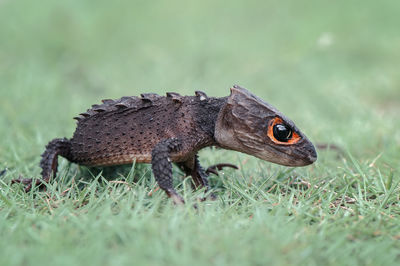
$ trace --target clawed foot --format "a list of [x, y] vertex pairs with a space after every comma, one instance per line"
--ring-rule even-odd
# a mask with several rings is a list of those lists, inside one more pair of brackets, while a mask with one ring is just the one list
[[[217, 197], [214, 193], [209, 194], [208, 196], [199, 198], [197, 199], [199, 203], [202, 202], [208, 201], [208, 200], [212, 201], [216, 201]], [[194, 203], [193, 207], [197, 210], [198, 208], [198, 204], [196, 203]]]
[[[166, 192], [169, 198], [171, 198], [175, 206], [176, 205], [184, 205], [185, 203], [184, 199], [174, 190], [170, 190]], [[218, 198], [217, 197], [214, 193], [211, 193], [206, 197], [199, 198], [199, 201], [202, 202], [208, 200], [214, 201]], [[197, 206], [194, 207], [197, 208]]]
[[215, 201], [217, 200], [217, 196], [213, 193], [210, 193], [209, 195], [205, 197], [199, 198], [199, 201], [202, 202], [209, 200], [211, 201]]
[[222, 164], [218, 164], [210, 166], [206, 171], [207, 175], [208, 174], [212, 173], [218, 176], [218, 171], [222, 170], [225, 167], [231, 167], [229, 168], [240, 169], [235, 165], [227, 163], [220, 163]]
[[35, 183], [33, 178], [24, 178], [20, 177], [17, 179], [13, 179], [11, 182], [11, 184], [15, 184], [16, 183], [25, 185], [24, 191], [27, 192], [29, 192], [32, 188], [33, 184], [35, 184], [36, 187], [41, 187], [45, 186], [46, 182], [42, 180], [38, 179], [35, 180]]
[[184, 205], [185, 203], [184, 199], [174, 190], [170, 189], [171, 190], [166, 190], [166, 192], [169, 198], [171, 198], [174, 204], [177, 205]]

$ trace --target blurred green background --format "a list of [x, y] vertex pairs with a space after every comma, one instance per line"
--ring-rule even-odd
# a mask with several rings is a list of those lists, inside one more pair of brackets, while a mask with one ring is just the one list
[[[0, 3], [0, 85], [1, 127], [1, 138], [8, 143], [16, 143], [34, 135], [41, 138], [37, 144], [28, 141], [18, 155], [26, 159], [35, 158], [47, 141], [57, 136], [71, 136], [75, 123], [71, 118], [104, 98], [117, 98], [123, 95], [137, 95], [143, 92], [158, 92], [173, 91], [191, 95], [195, 89], [205, 90], [209, 95], [222, 96], [229, 94], [229, 87], [237, 82], [277, 107], [294, 120], [314, 141], [339, 143], [356, 153], [373, 155], [380, 152], [387, 145], [399, 145], [398, 120], [395, 116], [399, 113], [400, 85], [399, 70], [400, 54], [399, 49], [400, 39], [398, 18], [399, 4], [395, 1], [231, 1], [114, 1], [42, 1], [38, 4], [27, 1], [2, 1]], [[9, 160], [3, 146], [1, 156]]]
[[[232, 84], [239, 84], [275, 106], [294, 121], [313, 142], [338, 145], [361, 165], [361, 176], [375, 180], [381, 172], [385, 182], [393, 173], [393, 180], [398, 180], [400, 147], [400, 15], [400, 1], [389, 1], [329, 1], [321, 0], [299, 1], [210, 1], [83, 1], [79, 0], [59, 1], [0, 0], [0, 168], [9, 168], [5, 181], [20, 176], [39, 176], [38, 161], [46, 143], [53, 138], [73, 135], [75, 124], [74, 117], [102, 99], [151, 92], [163, 94], [167, 91], [173, 91], [186, 95], [193, 95], [195, 90], [202, 90], [212, 96], [227, 96]], [[343, 173], [347, 161], [338, 159], [327, 151], [320, 151], [316, 166], [299, 170], [300, 174], [316, 181], [340, 178]], [[214, 153], [206, 151], [202, 153], [205, 163], [216, 163], [225, 159], [235, 162], [244, 158], [259, 163], [257, 159], [227, 152]], [[307, 263], [334, 263], [333, 254], [319, 260]], [[389, 241], [386, 247], [394, 252], [399, 245]], [[6, 231], [13, 222], [6, 218], [2, 229]], [[279, 265], [296, 261], [275, 259]], [[400, 229], [398, 223], [389, 225], [392, 230]], [[399, 205], [394, 197], [393, 206]], [[378, 262], [373, 259], [364, 263]], [[372, 244], [371, 250], [378, 248]], [[11, 234], [2, 237], [11, 238]]]

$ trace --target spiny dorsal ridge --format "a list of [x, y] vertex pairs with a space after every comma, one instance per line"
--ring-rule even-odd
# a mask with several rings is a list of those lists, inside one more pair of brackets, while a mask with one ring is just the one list
[[96, 105], [92, 105], [91, 111], [92, 110], [96, 112], [103, 112], [107, 110], [104, 105], [99, 105], [95, 104]]
[[152, 102], [161, 97], [157, 94], [153, 93], [145, 93], [140, 95], [142, 100], [146, 102]]
[[111, 99], [104, 99], [100, 101], [103, 101], [101, 102], [107, 105], [110, 105], [114, 103], [115, 101]]
[[201, 91], [195, 91], [195, 95], [201, 100], [199, 101], [203, 101], [208, 99], [208, 96], [206, 95], [207, 94]]
[[126, 103], [122, 102], [115, 104], [116, 107], [122, 109], [127, 108], [130, 106]]
[[129, 102], [135, 98], [136, 97], [134, 97], [125, 96], [120, 99], [122, 102]]
[[139, 97], [133, 97], [135, 96], [129, 97], [125, 96], [120, 99], [116, 101], [115, 106], [116, 107], [119, 109], [123, 109], [128, 108], [134, 105], [135, 100], [139, 99], [137, 98]]
[[88, 117], [91, 115], [87, 112], [83, 113], [78, 114], [83, 117]]
[[182, 99], [183, 97], [178, 93], [171, 92], [167, 92], [166, 94], [167, 98], [171, 98], [174, 102], [182, 103]]

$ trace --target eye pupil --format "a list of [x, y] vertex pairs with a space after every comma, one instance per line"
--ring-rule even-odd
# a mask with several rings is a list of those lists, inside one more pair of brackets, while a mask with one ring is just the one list
[[288, 127], [286, 125], [280, 124], [276, 124], [273, 128], [273, 134], [274, 136], [278, 141], [285, 142], [289, 141], [292, 137], [292, 130]]

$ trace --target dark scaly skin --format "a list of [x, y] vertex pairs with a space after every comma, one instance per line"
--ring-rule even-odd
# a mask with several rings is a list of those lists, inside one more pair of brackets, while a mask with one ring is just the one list
[[150, 163], [152, 150], [156, 144], [165, 139], [176, 138], [182, 142], [182, 149], [172, 155], [173, 162], [183, 162], [190, 158], [201, 148], [215, 144], [214, 135], [215, 122], [219, 111], [226, 100], [222, 98], [208, 98], [208, 101], [200, 101], [199, 97], [193, 96], [181, 96], [178, 102], [171, 97], [152, 96], [152, 102], [138, 98], [132, 101], [132, 107], [108, 112], [101, 112], [78, 122], [78, 127], [71, 141], [71, 155], [70, 160], [79, 164], [101, 166], [131, 163], [134, 157], [138, 163]]
[[[49, 182], [50, 178], [57, 173], [57, 155], [61, 156], [72, 162], [88, 166], [105, 166], [131, 163], [135, 161], [139, 163], [152, 163], [153, 172], [159, 184], [176, 203], [184, 202], [180, 197], [175, 197], [176, 193], [172, 186], [172, 176], [171, 163], [166, 161], [169, 155], [172, 161], [178, 164], [187, 175], [192, 175], [194, 183], [196, 187], [208, 186], [207, 175], [200, 165], [196, 155], [197, 151], [204, 147], [215, 145], [214, 134], [215, 123], [220, 109], [225, 102], [227, 98], [209, 98], [201, 92], [197, 92], [197, 96], [181, 96], [174, 94], [164, 97], [144, 93], [141, 98], [135, 97], [125, 97], [128, 107], [121, 106], [110, 111], [92, 111], [108, 107], [100, 105], [92, 108], [78, 118], [78, 126], [71, 140], [65, 139], [54, 139], [47, 146], [40, 163], [42, 180], [37, 180], [35, 185], [39, 186], [43, 182]], [[160, 144], [172, 139], [178, 148], [165, 153]], [[13, 183], [22, 183], [26, 185], [25, 190], [28, 191], [32, 188], [31, 179], [15, 179]], [[108, 103], [118, 104], [119, 100], [114, 101], [106, 100], [104, 105]], [[162, 156], [164, 160], [153, 160]], [[206, 101], [201, 97], [206, 97]], [[166, 180], [168, 175], [168, 184]]]
[[209, 190], [209, 186], [206, 173], [200, 164], [197, 154], [194, 157], [182, 163], [178, 163], [178, 165], [188, 176], [192, 176], [193, 182], [193, 186], [194, 188], [205, 187]]
[[[47, 144], [45, 151], [41, 156], [42, 158], [40, 162], [40, 166], [42, 169], [41, 175], [43, 180], [36, 180], [35, 185], [39, 186], [43, 184], [43, 182], [49, 182], [52, 174], [57, 172], [58, 160], [58, 155], [59, 155], [65, 158], [70, 158], [71, 156], [70, 151], [71, 153], [71, 144], [69, 140], [65, 138], [59, 139], [54, 139]], [[20, 178], [12, 180], [12, 183], [21, 183], [25, 184], [25, 191], [28, 192], [33, 187], [32, 179], [28, 178]]]
[[[204, 147], [215, 146], [247, 153], [269, 161], [290, 166], [301, 166], [310, 164], [316, 160], [316, 153], [314, 147], [292, 122], [271, 106], [239, 86], [234, 86], [229, 97], [217, 98], [209, 97], [202, 92], [197, 91], [195, 96], [181, 96], [175, 93], [167, 93], [167, 97], [154, 94], [143, 94], [139, 97], [123, 97], [117, 100], [103, 100], [103, 104], [95, 105], [77, 118], [78, 124], [72, 139], [54, 139], [48, 144], [40, 162], [42, 179], [36, 182], [37, 186], [50, 181], [57, 171], [57, 159], [59, 155], [75, 163], [88, 166], [102, 166], [126, 164], [134, 162], [152, 164], [153, 173], [160, 187], [178, 204], [183, 203], [183, 199], [175, 191], [172, 184], [172, 162], [176, 163], [187, 175], [191, 175], [195, 187], [208, 187], [207, 175], [215, 172], [223, 167], [236, 167], [230, 164], [215, 165], [204, 171], [197, 158], [197, 152]], [[281, 120], [300, 136], [300, 141], [290, 145], [274, 141], [267, 133], [270, 122], [277, 117]], [[12, 181], [26, 184], [26, 191], [31, 189], [32, 183], [31, 179], [18, 179]]]
[[176, 204], [180, 204], [185, 203], [181, 196], [177, 193], [173, 187], [172, 172], [172, 165], [170, 160], [170, 156], [172, 152], [176, 152], [180, 150], [181, 146], [181, 141], [175, 138], [171, 138], [162, 141], [157, 144], [152, 151], [152, 170], [155, 175], [156, 180], [160, 187], [162, 189], [166, 192], [169, 197], [171, 197]]

